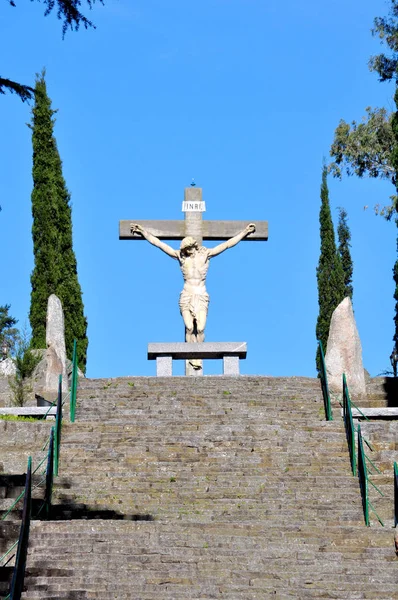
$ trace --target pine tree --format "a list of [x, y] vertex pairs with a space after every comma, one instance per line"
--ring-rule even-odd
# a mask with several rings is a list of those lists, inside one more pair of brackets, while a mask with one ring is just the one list
[[339, 208], [338, 236], [339, 244], [338, 249], [338, 253], [340, 257], [344, 276], [344, 289], [345, 287], [344, 295], [345, 297], [349, 296], [352, 301], [353, 293], [353, 287], [352, 283], [353, 271], [353, 265], [350, 250], [351, 233], [347, 221], [347, 213], [344, 208]]
[[[344, 276], [341, 261], [336, 248], [334, 230], [330, 209], [328, 188], [327, 183], [327, 167], [324, 165], [322, 173], [321, 196], [320, 223], [320, 236], [321, 244], [320, 255], [317, 270], [318, 297], [319, 311], [316, 327], [316, 338], [322, 342], [324, 352], [326, 353], [329, 330], [332, 313], [338, 305], [344, 298]], [[320, 371], [320, 362], [319, 351], [317, 348], [316, 360], [316, 364], [318, 372]]]
[[86, 334], [87, 326], [82, 299], [82, 294], [77, 274], [77, 265], [72, 243], [72, 227], [70, 197], [62, 173], [62, 165], [53, 133], [55, 111], [51, 107], [51, 101], [47, 94], [44, 71], [36, 80], [35, 95], [35, 102], [31, 127], [33, 148], [33, 181], [32, 204], [33, 225], [32, 229], [34, 252], [34, 268], [31, 278], [32, 289], [30, 313], [29, 317], [32, 331], [32, 346], [36, 348], [46, 348], [45, 336], [47, 303], [49, 295], [54, 293], [61, 299], [65, 320], [65, 338], [67, 354], [70, 358], [73, 350], [73, 340], [77, 339], [77, 354], [80, 368], [85, 371], [88, 340]]

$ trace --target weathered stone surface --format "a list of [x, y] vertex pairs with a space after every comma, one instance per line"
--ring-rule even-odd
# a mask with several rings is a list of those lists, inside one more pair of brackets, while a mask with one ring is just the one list
[[156, 361], [156, 373], [158, 377], [167, 376], [172, 376], [172, 358], [169, 356], [159, 356]]
[[186, 372], [186, 375], [197, 377], [203, 375], [203, 368], [195, 369], [192, 364], [199, 359], [223, 359], [223, 375], [239, 375], [239, 358], [246, 358], [247, 352], [247, 346], [245, 342], [205, 342], [191, 343], [177, 342], [175, 343], [150, 343], [148, 346], [148, 360], [157, 360], [157, 376], [172, 376], [172, 359], [181, 359], [188, 360], [192, 368]]
[[[360, 407], [358, 408], [360, 409], [352, 408], [352, 414], [353, 418], [357, 418], [362, 419], [363, 415], [369, 419], [379, 419], [377, 418], [386, 419], [398, 419], [398, 407], [378, 407], [374, 408]], [[341, 414], [343, 417], [343, 409], [341, 409]]]
[[237, 356], [224, 356], [223, 361], [223, 374], [226, 375], [234, 375], [238, 376], [240, 374], [239, 365], [239, 357]]
[[[387, 527], [380, 527], [372, 514], [372, 527], [364, 527], [358, 479], [352, 476], [343, 423], [336, 410], [334, 421], [324, 422], [320, 380], [304, 378], [218, 377], [179, 377], [82, 380], [79, 384], [76, 422], [62, 430], [60, 473], [53, 492], [54, 520], [32, 520], [24, 599], [29, 600], [93, 599], [154, 600], [222, 599], [233, 600], [355, 600], [397, 600], [397, 575], [392, 526], [393, 488], [392, 467], [397, 436], [391, 429], [388, 473], [382, 475], [389, 490], [388, 504], [376, 508]], [[27, 456], [32, 453], [37, 465], [52, 422], [22, 423], [0, 422], [0, 459], [6, 473], [25, 473]], [[0, 531], [0, 545], [9, 534], [4, 553], [16, 539], [19, 531]], [[0, 495], [0, 510], [7, 510], [14, 498]], [[385, 422], [365, 424], [380, 431]], [[384, 437], [380, 434], [380, 448], [385, 457]], [[35, 498], [42, 498], [44, 490], [38, 487]], [[373, 435], [368, 437], [378, 452]], [[21, 509], [12, 511], [16, 520]]]
[[152, 343], [148, 344], [148, 359], [153, 360], [160, 356], [170, 356], [174, 359], [192, 359], [196, 358], [217, 359], [221, 359], [225, 356], [236, 356], [243, 359], [247, 356], [247, 346], [246, 342], [205, 342], [199, 343], [174, 342], [172, 343]]
[[52, 347], [65, 365], [66, 357], [65, 337], [64, 324], [64, 315], [61, 301], [55, 294], [51, 294], [48, 300], [46, 323], [46, 342], [47, 348]]
[[41, 416], [42, 417], [46, 415], [51, 416], [56, 416], [56, 406], [52, 407], [25, 407], [0, 407], [0, 415], [26, 416], [27, 417]]
[[342, 392], [342, 375], [345, 373], [350, 393], [353, 398], [366, 395], [366, 386], [363, 363], [362, 362], [362, 349], [350, 298], [346, 297], [335, 310], [332, 315], [325, 359], [328, 379], [330, 389], [335, 392]]
[[47, 348], [43, 359], [39, 364], [36, 370], [34, 380], [35, 378], [34, 390], [37, 394], [48, 400], [54, 400], [58, 390], [59, 376], [62, 375], [63, 381], [62, 389], [65, 394], [68, 390], [68, 377], [66, 363], [66, 353], [64, 327], [64, 319], [62, 305], [60, 300], [56, 295], [52, 294], [49, 298], [48, 303], [46, 325], [46, 340]]
[[15, 363], [14, 362], [11, 358], [8, 358], [0, 362], [0, 377], [6, 377], [15, 375], [16, 371]]

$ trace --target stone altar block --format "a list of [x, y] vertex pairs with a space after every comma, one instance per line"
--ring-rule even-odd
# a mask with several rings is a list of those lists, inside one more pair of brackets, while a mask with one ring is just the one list
[[[223, 375], [240, 375], [239, 360], [247, 357], [247, 344], [244, 342], [203, 342], [195, 343], [177, 342], [175, 343], [152, 343], [148, 344], [148, 360], [156, 360], [157, 366], [157, 376], [172, 376], [172, 360], [217, 359], [223, 359]], [[193, 373], [192, 376], [201, 376], [203, 372], [200, 368], [199, 372]]]

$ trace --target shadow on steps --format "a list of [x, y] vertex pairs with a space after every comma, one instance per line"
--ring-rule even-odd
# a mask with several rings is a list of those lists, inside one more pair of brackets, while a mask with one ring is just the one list
[[0, 599], [6, 597], [9, 591], [10, 586], [14, 568], [13, 566], [2, 566], [0, 569]]
[[56, 520], [60, 521], [65, 520], [93, 520], [97, 519], [106, 520], [148, 521], [153, 521], [154, 519], [151, 514], [126, 514], [113, 510], [96, 508], [82, 503], [74, 503], [69, 501], [61, 504], [52, 505], [49, 516], [46, 520]]
[[386, 407], [398, 407], [398, 378], [390, 377], [386, 377], [383, 384], [383, 388], [385, 393], [386, 401]]

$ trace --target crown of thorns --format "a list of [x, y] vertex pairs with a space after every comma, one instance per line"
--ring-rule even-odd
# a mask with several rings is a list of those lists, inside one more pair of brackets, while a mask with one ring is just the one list
[[181, 241], [180, 250], [184, 250], [191, 247], [197, 246], [197, 242], [193, 237], [189, 236], [187, 237], [186, 237]]

